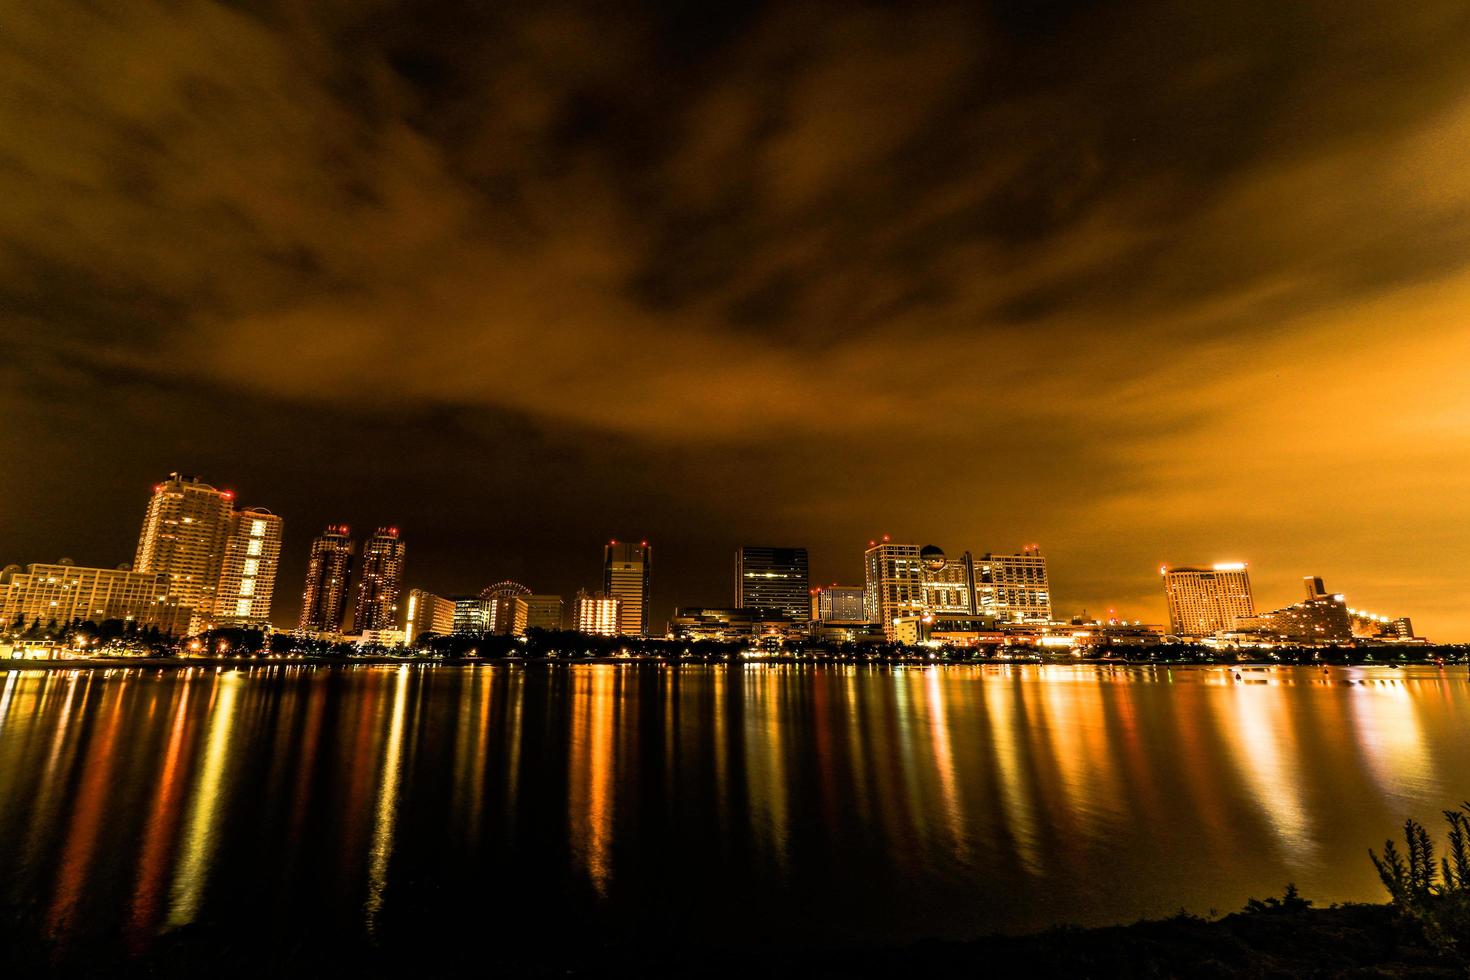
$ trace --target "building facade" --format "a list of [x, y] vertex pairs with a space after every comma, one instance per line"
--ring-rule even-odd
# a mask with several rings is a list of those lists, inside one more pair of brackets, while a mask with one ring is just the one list
[[452, 600], [454, 606], [451, 633], [458, 635], [484, 635], [490, 632], [493, 620], [493, 600], [487, 600], [477, 596], [461, 597]]
[[871, 541], [864, 555], [865, 587], [865, 617], [868, 622], [880, 624], [889, 640], [898, 638], [903, 623], [908, 620], [917, 621], [924, 611], [923, 570], [919, 546], [894, 543], [885, 537], [883, 541]]
[[830, 586], [817, 588], [811, 591], [812, 608], [811, 619], [823, 623], [869, 623], [865, 609], [865, 588], [855, 586], [842, 586], [834, 584]]
[[221, 626], [243, 626], [269, 628], [271, 624], [271, 607], [281, 552], [282, 522], [278, 516], [262, 508], [250, 508], [233, 513], [223, 555], [217, 593], [214, 623]]
[[736, 549], [734, 571], [734, 607], [780, 610], [790, 621], [806, 621], [810, 616], [810, 581], [807, 549], [752, 546], [744, 546]]
[[410, 645], [422, 634], [448, 635], [454, 632], [456, 605], [454, 601], [420, 589], [413, 589], [408, 593], [404, 631], [405, 643]]
[[1020, 552], [1006, 555], [987, 554], [974, 561], [975, 614], [996, 618], [1000, 623], [1051, 622], [1053, 614], [1047, 560], [1037, 546], [1029, 546]]
[[926, 615], [949, 615], [970, 616], [976, 614], [975, 599], [974, 564], [971, 554], [967, 551], [957, 558], [949, 558], [938, 546], [928, 545], [920, 549], [922, 604]]
[[138, 573], [166, 575], [172, 602], [191, 611], [190, 632], [200, 628], [216, 615], [219, 581], [226, 544], [230, 537], [234, 507], [233, 493], [215, 488], [196, 477], [171, 472], [167, 480], [156, 485], [148, 503], [133, 566]]
[[677, 639], [693, 641], [708, 640], [725, 642], [747, 640], [784, 640], [805, 637], [807, 620], [794, 620], [781, 609], [744, 607], [734, 608], [680, 607], [669, 624], [669, 632]]
[[1235, 629], [1237, 618], [1254, 616], [1254, 605], [1246, 562], [1216, 564], [1209, 567], [1186, 566], [1161, 568], [1171, 633], [1181, 637], [1196, 638], [1210, 637], [1219, 632]]
[[527, 600], [527, 629], [539, 629], [551, 631], [558, 631], [564, 629], [564, 603], [561, 595], [532, 595]]
[[12, 566], [0, 574], [0, 629], [27, 628], [38, 620], [42, 626], [63, 625], [75, 620], [99, 623], [109, 620], [132, 622], [142, 627], [157, 626], [162, 632], [180, 634], [188, 628], [191, 610], [180, 605], [170, 592], [171, 582], [166, 574], [133, 571], [126, 566], [114, 569], [82, 567], [66, 560], [55, 563], [32, 563], [25, 572]]
[[336, 634], [341, 632], [347, 607], [353, 550], [349, 527], [344, 524], [329, 526], [312, 542], [298, 628], [304, 632]]
[[591, 594], [581, 589], [574, 600], [573, 619], [575, 631], [592, 635], [611, 636], [619, 635], [623, 621], [621, 606], [622, 602], [621, 598], [601, 592]]
[[651, 548], [647, 542], [632, 543], [613, 540], [604, 549], [604, 570], [603, 591], [606, 596], [619, 600], [617, 634], [647, 636], [651, 572]]
[[406, 552], [406, 547], [397, 527], [380, 527], [363, 545], [359, 567], [358, 585], [353, 625], [354, 632], [395, 630], [397, 626]]

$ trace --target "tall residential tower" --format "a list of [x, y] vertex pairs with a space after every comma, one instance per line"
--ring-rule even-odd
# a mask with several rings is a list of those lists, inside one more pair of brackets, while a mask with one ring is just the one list
[[371, 631], [392, 631], [397, 629], [399, 604], [403, 578], [406, 547], [399, 534], [398, 527], [380, 527], [363, 545], [359, 567], [357, 598], [354, 612], [353, 631], [358, 634]]
[[1246, 562], [1216, 564], [1210, 567], [1162, 566], [1161, 571], [1170, 619], [1170, 631], [1178, 636], [1198, 638], [1210, 637], [1219, 632], [1236, 628], [1236, 618], [1254, 616], [1254, 606]]
[[347, 600], [353, 550], [349, 526], [343, 525], [329, 525], [312, 543], [305, 584], [299, 627], [303, 632], [338, 634], [342, 629]]

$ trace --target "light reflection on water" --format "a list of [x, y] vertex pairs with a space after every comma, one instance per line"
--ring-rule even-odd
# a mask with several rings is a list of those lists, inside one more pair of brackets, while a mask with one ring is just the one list
[[1137, 669], [1074, 667], [691, 667], [598, 664], [563, 666], [10, 671], [0, 677], [0, 840], [0, 899], [14, 909], [39, 900], [41, 928], [64, 948], [82, 934], [138, 952], [168, 929], [248, 913], [291, 927], [380, 934], [503, 907], [563, 913], [605, 935], [634, 936], [629, 924], [660, 916], [690, 942], [718, 939], [721, 923], [737, 916], [748, 934], [774, 942], [860, 942], [946, 936], [1231, 907], [1293, 881], [1320, 903], [1378, 897], [1364, 854], [1409, 814], [1425, 818], [1470, 796], [1470, 682], [1462, 671], [1345, 669]]

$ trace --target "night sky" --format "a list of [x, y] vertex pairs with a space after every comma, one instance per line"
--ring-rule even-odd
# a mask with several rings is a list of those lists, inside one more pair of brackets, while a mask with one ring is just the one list
[[1320, 574], [1355, 607], [1405, 616], [1436, 640], [1470, 640], [1470, 6], [1461, 0], [1108, 4], [1021, 2], [959, 6], [321, 2], [240, 4], [52, 1], [8, 6], [0, 44], [0, 564], [56, 560], [108, 565], [131, 559], [150, 486], [172, 469], [196, 473], [284, 516], [287, 550], [276, 592], [277, 624], [295, 625], [308, 540], [329, 522], [400, 525], [408, 543], [408, 585], [461, 594], [508, 577], [544, 592], [597, 586], [607, 537], [649, 538], [655, 546], [655, 625], [677, 604], [728, 605], [735, 544], [808, 545], [816, 578], [861, 583], [861, 551], [876, 534], [982, 553], [1039, 542], [1050, 557], [1058, 615], [1108, 610], [1163, 623], [1158, 564], [1250, 560], [1261, 607], [1296, 601], [1302, 575]]

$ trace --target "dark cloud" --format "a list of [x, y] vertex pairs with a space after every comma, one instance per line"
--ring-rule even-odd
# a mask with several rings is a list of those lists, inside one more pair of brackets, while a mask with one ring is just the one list
[[1464, 571], [1446, 557], [1432, 595], [1416, 588], [1424, 552], [1465, 554], [1470, 450], [1465, 441], [1470, 182], [1461, 151], [1470, 139], [1470, 12], [1445, 3], [1273, 4], [714, 5], [66, 3], [10, 12], [0, 44], [0, 338], [4, 343], [1, 446], [28, 474], [0, 491], [9, 561], [126, 547], [142, 492], [161, 470], [197, 469], [286, 514], [294, 564], [315, 525], [339, 518], [419, 527], [413, 578], [451, 590], [512, 573], [566, 591], [595, 577], [597, 542], [607, 533], [646, 534], [661, 542], [661, 602], [722, 601], [726, 548], [746, 538], [809, 542], [819, 576], [854, 578], [862, 542], [879, 529], [962, 548], [1047, 543], [1065, 608], [1113, 604], [1158, 619], [1151, 570], [1160, 559], [1252, 558], [1273, 602], [1297, 575], [1321, 571], [1356, 598], [1465, 636]]

